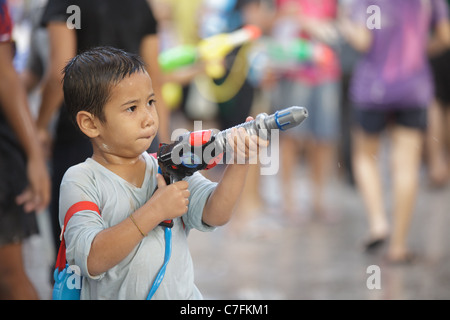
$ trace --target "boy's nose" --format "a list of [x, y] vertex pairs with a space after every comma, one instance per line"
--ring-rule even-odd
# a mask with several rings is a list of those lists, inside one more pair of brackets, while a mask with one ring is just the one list
[[154, 121], [152, 112], [148, 109], [146, 108], [144, 112], [143, 113], [143, 119], [142, 123], [143, 127], [149, 126], [154, 124]]

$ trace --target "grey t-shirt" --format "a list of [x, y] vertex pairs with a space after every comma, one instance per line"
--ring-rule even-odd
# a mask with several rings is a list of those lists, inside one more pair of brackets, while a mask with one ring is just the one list
[[[141, 300], [146, 299], [152, 284], [164, 261], [165, 242], [163, 228], [158, 226], [153, 230], [118, 264], [99, 276], [90, 276], [87, 267], [87, 259], [93, 239], [101, 231], [115, 225], [128, 218], [128, 216], [147, 202], [157, 187], [156, 175], [158, 166], [156, 159], [144, 152], [147, 167], [143, 184], [141, 188], [136, 187], [90, 158], [84, 162], [70, 168], [66, 173], [61, 183], [60, 204], [60, 224], [63, 225], [64, 217], [69, 208], [74, 204], [81, 201], [95, 202], [102, 216], [91, 210], [78, 211], [70, 220], [65, 231], [66, 251], [68, 264], [78, 266], [83, 277], [81, 299], [132, 299]], [[211, 231], [215, 229], [202, 223], [202, 214], [205, 203], [217, 184], [206, 179], [198, 172], [186, 179], [189, 183], [190, 199], [188, 212], [180, 218], [175, 219], [172, 231], [172, 254], [163, 280], [152, 299], [202, 299], [201, 295], [194, 283], [194, 273], [192, 260], [187, 241], [189, 230], [193, 228], [203, 231]]]

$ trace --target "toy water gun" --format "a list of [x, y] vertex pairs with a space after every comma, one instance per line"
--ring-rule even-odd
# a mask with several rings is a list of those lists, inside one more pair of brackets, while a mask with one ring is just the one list
[[276, 129], [284, 131], [296, 126], [303, 122], [308, 116], [307, 109], [303, 107], [294, 106], [278, 111], [270, 116], [265, 113], [258, 114], [254, 120], [240, 124], [232, 128], [227, 129], [214, 134], [212, 130], [205, 130], [190, 132], [182, 135], [174, 142], [170, 144], [161, 144], [157, 153], [157, 157], [161, 173], [165, 179], [167, 184], [173, 183], [193, 174], [199, 170], [207, 170], [216, 166], [222, 159], [226, 152], [227, 134], [234, 128], [244, 128], [250, 135], [254, 134], [266, 140], [270, 140], [271, 130]]
[[[157, 157], [161, 173], [165, 179], [167, 184], [173, 183], [193, 174], [199, 170], [210, 169], [217, 165], [223, 157], [226, 151], [227, 135], [232, 128], [213, 134], [213, 130], [205, 130], [190, 132], [182, 135], [174, 142], [170, 144], [161, 144], [157, 153]], [[270, 140], [271, 130], [275, 129], [284, 130], [294, 127], [298, 125], [307, 118], [308, 114], [306, 108], [293, 106], [276, 112], [270, 116], [264, 113], [258, 115], [254, 120], [236, 126], [233, 128], [243, 128], [250, 134], [255, 134], [266, 140]], [[171, 248], [173, 220], [164, 220], [160, 224], [164, 229], [165, 248], [164, 263], [157, 275], [146, 300], [150, 300], [158, 288], [164, 277], [166, 267], [171, 255]]]
[[303, 39], [297, 39], [286, 44], [281, 44], [274, 41], [270, 41], [267, 46], [267, 52], [269, 57], [273, 62], [274, 64], [293, 63], [308, 63], [306, 62], [316, 63], [320, 65], [327, 65], [333, 60], [335, 55], [332, 49], [324, 44]]
[[199, 42], [197, 46], [191, 45], [186, 45], [178, 46], [160, 53], [158, 61], [163, 72], [169, 72], [185, 66], [191, 65], [200, 60], [204, 60], [207, 75], [215, 79], [220, 78], [225, 75], [225, 68], [222, 62], [225, 57], [236, 47], [245, 43], [256, 39], [260, 37], [262, 33], [259, 27], [252, 25], [247, 25], [242, 28], [230, 33], [222, 33], [204, 39]]

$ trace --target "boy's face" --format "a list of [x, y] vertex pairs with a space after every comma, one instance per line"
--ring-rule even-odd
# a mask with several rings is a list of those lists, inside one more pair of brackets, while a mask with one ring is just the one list
[[99, 135], [97, 141], [101, 151], [121, 157], [134, 157], [139, 155], [143, 152], [148, 149], [157, 132], [159, 123], [155, 103], [155, 97], [152, 85], [152, 81], [147, 73], [137, 72], [125, 78], [116, 85], [112, 87], [110, 98], [104, 107], [104, 111], [106, 122], [98, 124], [99, 130]]

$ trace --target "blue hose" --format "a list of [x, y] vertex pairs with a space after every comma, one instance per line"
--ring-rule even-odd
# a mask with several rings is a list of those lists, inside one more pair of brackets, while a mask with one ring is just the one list
[[153, 284], [147, 297], [147, 300], [151, 300], [154, 294], [157, 290], [164, 277], [166, 269], [166, 267], [170, 259], [172, 246], [171, 245], [172, 239], [172, 235], [171, 228], [167, 227], [165, 227], [165, 250], [164, 263], [156, 277]]

